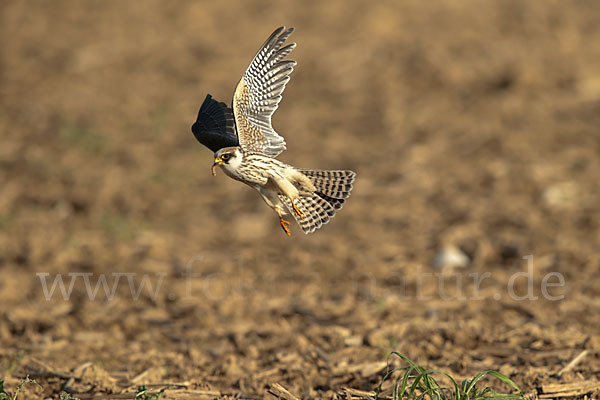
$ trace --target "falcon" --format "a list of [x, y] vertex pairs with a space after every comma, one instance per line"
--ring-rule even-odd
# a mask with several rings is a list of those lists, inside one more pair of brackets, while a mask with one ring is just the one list
[[207, 95], [199, 111], [196, 122], [192, 125], [192, 131], [197, 140], [215, 153], [211, 173], [216, 176], [216, 168], [220, 167], [226, 175], [257, 190], [266, 204], [278, 214], [281, 227], [287, 235], [291, 236], [290, 223], [284, 217], [291, 214], [304, 233], [309, 234], [327, 224], [342, 207], [350, 195], [356, 174], [349, 170], [319, 170], [298, 168], [279, 161], [275, 158], [286, 149], [285, 139], [272, 128], [272, 116], [279, 104], [296, 62], [285, 59], [295, 47], [296, 43], [284, 44], [295, 29], [280, 27], [273, 32], [262, 46], [244, 73], [235, 90], [231, 108]]

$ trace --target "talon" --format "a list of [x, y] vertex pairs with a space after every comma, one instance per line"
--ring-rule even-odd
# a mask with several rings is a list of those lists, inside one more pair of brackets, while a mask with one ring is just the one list
[[297, 207], [293, 201], [292, 202], [292, 207], [294, 212], [296, 216], [300, 216], [300, 218], [303, 214], [303, 212]]
[[280, 224], [287, 236], [291, 236], [291, 232], [288, 226], [289, 226], [290, 222], [280, 217]]

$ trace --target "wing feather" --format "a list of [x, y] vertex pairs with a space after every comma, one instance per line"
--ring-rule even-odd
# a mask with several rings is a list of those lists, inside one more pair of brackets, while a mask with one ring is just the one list
[[192, 126], [192, 131], [197, 140], [214, 152], [225, 147], [238, 146], [238, 138], [236, 138], [233, 112], [225, 103], [216, 101], [209, 93], [205, 99], [199, 110], [196, 122]]
[[274, 158], [287, 148], [285, 140], [273, 129], [271, 119], [282, 98], [282, 94], [293, 70], [297, 62], [290, 60], [284, 60], [297, 45], [293, 43], [283, 46], [288, 37], [293, 33], [293, 28], [280, 27], [271, 34], [255, 56], [237, 86], [233, 98], [233, 109], [240, 146], [245, 150], [259, 152]]

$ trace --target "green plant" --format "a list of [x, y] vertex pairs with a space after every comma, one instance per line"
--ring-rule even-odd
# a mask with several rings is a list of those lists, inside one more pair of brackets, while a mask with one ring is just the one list
[[[420, 400], [424, 399], [437, 400], [496, 400], [520, 399], [524, 398], [518, 387], [512, 380], [496, 371], [490, 370], [480, 372], [471, 379], [463, 381], [461, 385], [451, 376], [447, 373], [437, 369], [426, 369], [418, 365], [407, 357], [397, 352], [392, 352], [389, 357], [396, 356], [405, 362], [408, 366], [395, 368], [390, 368], [388, 359], [388, 369], [377, 388], [375, 399], [379, 399], [384, 382], [393, 379], [392, 375], [399, 372], [399, 376], [395, 380], [391, 397], [395, 400], [408, 399]], [[489, 387], [479, 389], [476, 385], [486, 376], [496, 378], [520, 393], [512, 394], [499, 394]], [[446, 377], [451, 383], [453, 387], [444, 387], [432, 376], [436, 374]]]
[[60, 395], [60, 400], [79, 400], [78, 398], [74, 397], [72, 397], [69, 393], [65, 392], [61, 392]]
[[28, 374], [17, 386], [14, 393], [11, 396], [5, 389], [4, 384], [4, 380], [0, 378], [0, 400], [17, 400], [18, 396], [21, 392], [25, 393], [27, 391], [23, 388], [27, 384], [39, 384], [34, 380], [29, 378]]
[[2, 400], [7, 399], [9, 398], [9, 394], [5, 391], [4, 384], [4, 380], [2, 379], [0, 379], [0, 399]]
[[152, 394], [148, 393], [151, 391], [144, 385], [143, 385], [139, 387], [134, 398], [134, 400], [159, 400], [162, 396], [165, 391], [170, 388], [169, 386], [162, 388], [159, 392]]

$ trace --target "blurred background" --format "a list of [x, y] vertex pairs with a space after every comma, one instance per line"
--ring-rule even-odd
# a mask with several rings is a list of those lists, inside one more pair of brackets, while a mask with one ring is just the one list
[[[68, 1], [2, 1], [0, 10], [0, 366], [9, 386], [28, 372], [42, 384], [29, 394], [52, 396], [66, 388], [76, 393], [121, 392], [141, 383], [182, 382], [195, 393], [264, 395], [267, 386], [277, 381], [303, 398], [333, 398], [345, 387], [374, 390], [390, 350], [397, 350], [426, 364], [464, 377], [483, 369], [498, 369], [529, 391], [544, 383], [599, 379], [600, 323], [600, 156], [600, 6], [599, 2], [445, 1], [435, 2], [255, 1]], [[294, 225], [291, 239], [282, 233], [276, 217], [253, 190], [222, 175], [211, 177], [212, 153], [194, 140], [190, 127], [207, 92], [229, 105], [236, 83], [263, 41], [281, 24], [297, 28], [290, 40], [299, 45], [290, 58], [298, 61], [272, 125], [289, 143], [280, 160], [301, 167], [357, 170], [358, 176], [352, 197], [332, 223], [307, 237]], [[124, 274], [112, 299], [100, 288], [93, 301], [82, 275], [75, 279], [70, 296], [44, 294], [42, 280], [63, 276], [67, 289], [74, 272], [88, 274], [92, 287], [105, 275], [111, 288], [117, 273]], [[516, 300], [506, 289], [512, 275], [527, 270], [528, 255], [532, 255], [531, 284], [523, 277], [515, 281], [515, 291], [523, 296], [530, 287], [537, 299]], [[563, 300], [551, 301], [540, 290], [545, 275], [558, 272], [566, 283], [549, 291]], [[559, 378], [553, 375], [585, 348], [589, 353], [575, 369]], [[489, 274], [475, 301], [470, 274]], [[153, 288], [132, 296], [129, 284], [142, 285], [144, 275]]]

